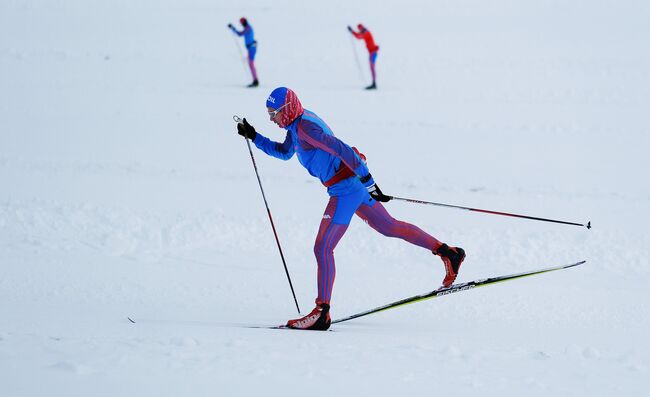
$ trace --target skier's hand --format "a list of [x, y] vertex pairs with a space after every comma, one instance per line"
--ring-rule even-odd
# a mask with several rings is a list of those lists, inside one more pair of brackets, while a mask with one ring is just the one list
[[229, 28], [233, 28], [233, 26], [230, 22], [227, 26]]
[[256, 131], [254, 127], [247, 122], [246, 118], [244, 118], [242, 123], [238, 123], [237, 126], [237, 130], [238, 134], [251, 140], [254, 140], [256, 136]]
[[368, 175], [360, 179], [368, 191], [371, 197], [376, 200], [382, 202], [388, 202], [393, 198], [390, 196], [384, 195], [379, 188], [370, 174]]
[[378, 184], [374, 184], [369, 187], [367, 187], [368, 192], [369, 192], [371, 197], [376, 200], [382, 202], [387, 202], [391, 200], [393, 198], [390, 196], [384, 195], [377, 185]]
[[353, 32], [353, 28], [352, 30], [351, 26], [348, 25], [347, 27], [348, 31], [352, 33]]

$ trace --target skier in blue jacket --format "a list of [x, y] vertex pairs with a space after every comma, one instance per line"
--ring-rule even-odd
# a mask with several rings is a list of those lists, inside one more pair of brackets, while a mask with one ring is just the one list
[[244, 41], [246, 48], [248, 52], [248, 59], [249, 67], [251, 71], [253, 79], [253, 82], [246, 87], [257, 87], [259, 83], [254, 62], [256, 54], [257, 48], [257, 42], [254, 37], [254, 32], [252, 27], [246, 18], [243, 17], [239, 19], [243, 29], [242, 31], [238, 31], [232, 24], [228, 24], [228, 26], [236, 35], [244, 37]]
[[365, 156], [336, 137], [324, 121], [312, 112], [303, 108], [295, 93], [286, 87], [279, 87], [272, 91], [266, 102], [267, 110], [271, 121], [288, 131], [283, 142], [275, 142], [259, 133], [245, 119], [237, 127], [239, 134], [253, 141], [257, 148], [276, 158], [287, 160], [296, 154], [300, 163], [327, 188], [330, 199], [324, 213], [314, 247], [314, 251], [318, 265], [316, 306], [310, 314], [301, 318], [288, 321], [287, 326], [291, 328], [318, 330], [327, 330], [332, 322], [329, 313], [335, 270], [333, 251], [347, 229], [353, 215], [358, 216], [383, 235], [402, 239], [410, 243], [424, 248], [441, 257], [445, 267], [446, 274], [442, 284], [447, 287], [454, 282], [465, 256], [464, 249], [457, 247], [450, 247], [413, 225], [392, 218], [381, 203], [389, 201], [392, 197], [384, 195], [375, 182], [365, 163]]

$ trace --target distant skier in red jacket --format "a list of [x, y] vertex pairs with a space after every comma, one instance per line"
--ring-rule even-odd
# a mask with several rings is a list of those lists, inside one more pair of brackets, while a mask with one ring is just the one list
[[375, 64], [379, 48], [379, 46], [377, 46], [371, 33], [365, 26], [360, 23], [357, 26], [359, 32], [354, 31], [352, 27], [349, 26], [347, 27], [351, 34], [358, 39], [364, 39], [367, 49], [369, 53], [369, 58], [370, 66], [372, 77], [372, 84], [365, 89], [376, 89], [376, 77]]

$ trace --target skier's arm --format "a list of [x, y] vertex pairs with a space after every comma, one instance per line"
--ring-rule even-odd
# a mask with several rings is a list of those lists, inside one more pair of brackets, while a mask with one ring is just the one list
[[243, 36], [244, 35], [246, 30], [245, 29], [241, 31], [241, 32], [236, 29], [232, 24], [229, 24], [228, 26], [232, 31], [234, 33], [239, 36]]
[[237, 124], [237, 130], [238, 134], [249, 139], [261, 150], [269, 155], [280, 159], [287, 160], [291, 158], [295, 151], [290, 133], [287, 132], [285, 140], [283, 143], [274, 142], [257, 132], [253, 126], [249, 124], [245, 117], [241, 122]]
[[295, 151], [291, 136], [291, 135], [288, 131], [286, 137], [283, 143], [275, 142], [264, 136], [259, 133], [257, 133], [255, 138], [253, 142], [258, 148], [267, 154], [274, 157], [284, 160], [288, 160], [294, 155]]
[[348, 28], [348, 29], [351, 34], [358, 39], [362, 39], [363, 37], [363, 36], [362, 32], [357, 32], [353, 30], [349, 25]]
[[311, 145], [328, 153], [338, 158], [360, 178], [366, 177], [370, 173], [366, 165], [352, 148], [336, 137], [332, 135], [325, 134], [317, 124], [303, 122], [298, 127], [298, 133], [299, 137]]
[[321, 127], [313, 123], [301, 123], [297, 129], [299, 138], [304, 140], [311, 145], [339, 158], [348, 168], [352, 169], [366, 188], [373, 199], [383, 202], [391, 201], [392, 197], [384, 195], [374, 181], [367, 167], [358, 154], [349, 146], [334, 136], [326, 134], [323, 132]]

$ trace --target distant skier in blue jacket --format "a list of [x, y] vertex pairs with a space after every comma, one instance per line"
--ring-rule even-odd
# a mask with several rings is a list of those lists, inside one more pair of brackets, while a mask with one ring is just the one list
[[251, 72], [253, 78], [253, 82], [246, 87], [257, 87], [259, 83], [254, 62], [257, 49], [257, 42], [254, 37], [254, 32], [252, 27], [249, 23], [245, 17], [240, 18], [240, 22], [243, 28], [243, 31], [238, 31], [232, 24], [228, 24], [228, 26], [233, 32], [239, 36], [244, 36], [244, 40], [246, 48], [248, 52], [248, 61]]
[[428, 250], [441, 257], [447, 272], [442, 286], [449, 286], [454, 282], [465, 256], [463, 248], [447, 246], [412, 224], [393, 219], [381, 203], [389, 201], [392, 197], [384, 195], [371, 176], [363, 155], [336, 137], [324, 121], [312, 112], [303, 108], [295, 93], [286, 87], [279, 87], [272, 91], [266, 102], [267, 110], [271, 121], [288, 131], [283, 142], [275, 142], [259, 133], [245, 119], [237, 127], [239, 134], [252, 140], [257, 147], [267, 154], [287, 161], [296, 154], [300, 163], [327, 188], [330, 199], [322, 218], [314, 249], [318, 267], [316, 308], [309, 314], [301, 318], [288, 321], [287, 326], [293, 328], [319, 330], [327, 330], [331, 322], [329, 311], [335, 272], [333, 250], [346, 231], [354, 213], [374, 229], [386, 236], [399, 238]]

